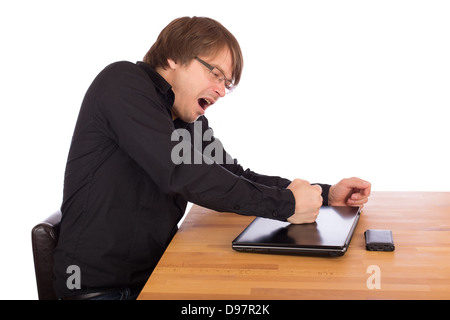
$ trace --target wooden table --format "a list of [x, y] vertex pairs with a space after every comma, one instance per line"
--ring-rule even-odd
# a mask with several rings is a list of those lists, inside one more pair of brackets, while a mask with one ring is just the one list
[[[140, 294], [139, 299], [238, 299], [391, 299], [450, 299], [450, 193], [412, 192], [374, 192], [364, 208], [349, 249], [345, 256], [334, 258], [274, 255], [235, 252], [231, 247], [231, 241], [255, 218], [229, 213], [220, 213], [194, 205]], [[371, 252], [365, 250], [364, 233], [368, 229], [392, 229], [396, 248], [394, 252]]]

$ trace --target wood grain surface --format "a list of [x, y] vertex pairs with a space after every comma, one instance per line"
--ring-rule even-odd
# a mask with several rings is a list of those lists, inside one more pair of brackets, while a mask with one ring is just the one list
[[[229, 213], [220, 213], [194, 205], [140, 294], [139, 299], [263, 299], [450, 299], [450, 193], [416, 192], [373, 192], [363, 211], [348, 251], [344, 256], [335, 258], [277, 255], [235, 252], [231, 247], [231, 241], [255, 218]], [[392, 252], [374, 252], [365, 250], [364, 232], [368, 229], [392, 229], [396, 250]]]

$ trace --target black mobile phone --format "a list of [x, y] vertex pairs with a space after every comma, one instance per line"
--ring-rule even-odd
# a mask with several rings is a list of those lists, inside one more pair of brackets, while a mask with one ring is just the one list
[[395, 249], [393, 238], [391, 230], [379, 230], [371, 229], [364, 232], [366, 244], [366, 250], [371, 251], [394, 251]]

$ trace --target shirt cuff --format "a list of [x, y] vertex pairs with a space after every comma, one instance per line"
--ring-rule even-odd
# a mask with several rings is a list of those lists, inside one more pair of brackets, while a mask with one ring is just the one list
[[315, 183], [311, 185], [320, 185], [322, 189], [322, 197], [323, 199], [322, 206], [328, 206], [328, 198], [329, 192], [331, 185], [325, 184], [324, 184]]
[[272, 197], [267, 197], [263, 196], [260, 202], [259, 206], [261, 214], [259, 216], [272, 219], [283, 221], [287, 221], [287, 219], [295, 213], [295, 199], [293, 193], [288, 189], [283, 189], [279, 188], [278, 191], [278, 195], [276, 198]]

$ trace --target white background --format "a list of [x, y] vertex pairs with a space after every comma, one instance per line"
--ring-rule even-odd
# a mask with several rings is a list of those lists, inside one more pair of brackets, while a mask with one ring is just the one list
[[257, 172], [332, 184], [345, 177], [357, 176], [370, 181], [374, 190], [450, 191], [449, 157], [450, 55], [450, 5], [448, 1], [243, 1], [93, 1], [1, 1], [0, 3], [0, 103], [1, 175], [0, 210], [2, 217], [1, 240], [0, 299], [37, 299], [30, 238], [32, 226], [60, 207], [65, 164], [76, 119], [84, 93], [98, 72], [110, 63], [120, 60], [140, 61], [164, 26], [175, 18], [182, 16], [209, 16], [221, 22], [235, 35], [241, 45], [245, 61], [243, 77], [237, 90], [208, 110], [207, 115], [216, 135], [224, 144], [227, 150], [245, 166]]

